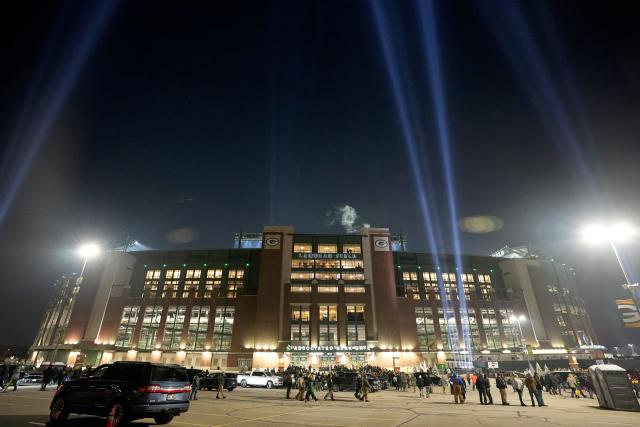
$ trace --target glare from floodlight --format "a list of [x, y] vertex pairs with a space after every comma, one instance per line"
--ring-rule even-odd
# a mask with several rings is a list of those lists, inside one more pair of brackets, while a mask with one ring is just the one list
[[606, 228], [599, 224], [591, 224], [584, 228], [582, 232], [582, 237], [587, 243], [594, 244], [600, 243], [608, 240], [607, 232]]
[[596, 244], [606, 242], [622, 242], [630, 240], [636, 233], [636, 230], [629, 224], [625, 222], [620, 222], [612, 225], [605, 226], [601, 224], [592, 224], [585, 227], [582, 231], [582, 236], [585, 241], [592, 244]]
[[620, 242], [628, 240], [635, 235], [635, 231], [631, 225], [627, 223], [621, 223], [616, 224], [611, 227], [609, 232], [611, 240]]
[[79, 247], [77, 252], [79, 256], [86, 258], [91, 258], [96, 256], [100, 253], [101, 249], [100, 248], [97, 244], [93, 243], [86, 243], [88, 244], [84, 244]]

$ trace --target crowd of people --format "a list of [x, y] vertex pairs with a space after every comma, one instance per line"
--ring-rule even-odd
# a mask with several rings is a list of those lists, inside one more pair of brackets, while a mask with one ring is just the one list
[[[79, 378], [84, 373], [94, 368], [90, 366], [85, 367], [57, 366], [49, 364], [44, 367], [39, 367], [42, 371], [42, 377], [40, 381], [40, 390], [44, 392], [49, 384], [54, 384], [58, 387], [66, 380]], [[26, 374], [32, 372], [36, 372], [35, 368], [27, 369], [19, 365], [7, 364], [0, 364], [0, 388], [4, 393], [11, 388], [17, 392], [19, 380]]]
[[[400, 392], [411, 392], [418, 393], [418, 398], [429, 398], [434, 391], [434, 387], [441, 387], [443, 394], [451, 393], [455, 404], [463, 404], [467, 401], [468, 391], [477, 391], [479, 403], [483, 405], [494, 405], [493, 387], [497, 388], [501, 405], [511, 405], [508, 392], [510, 388], [517, 396], [519, 406], [546, 407], [544, 393], [573, 398], [595, 398], [595, 390], [591, 377], [586, 370], [576, 370], [569, 372], [499, 372], [490, 374], [478, 372], [457, 373], [449, 370], [441, 375], [434, 369], [416, 372], [395, 372], [377, 367], [365, 366], [354, 375], [354, 397], [360, 400], [369, 401], [368, 396], [371, 387], [370, 378], [377, 378], [385, 385], [381, 388], [395, 389]], [[319, 390], [326, 390], [324, 400], [334, 400], [334, 380], [341, 372], [348, 371], [345, 367], [338, 366], [324, 372], [302, 367], [290, 367], [284, 373], [284, 383], [287, 399], [296, 399], [302, 401], [319, 400], [316, 394]], [[628, 376], [638, 397], [640, 397], [640, 373], [634, 369]], [[292, 390], [298, 392], [292, 397]]]

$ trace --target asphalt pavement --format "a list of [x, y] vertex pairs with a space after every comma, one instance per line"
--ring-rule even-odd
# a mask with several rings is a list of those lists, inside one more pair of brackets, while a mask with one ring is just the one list
[[[420, 399], [417, 392], [382, 391], [370, 394], [370, 403], [357, 401], [351, 392], [335, 393], [336, 401], [324, 401], [322, 392], [317, 393], [320, 400], [316, 402], [303, 402], [284, 399], [285, 393], [282, 389], [239, 388], [226, 393], [227, 399], [215, 399], [215, 392], [200, 391], [198, 400], [192, 402], [189, 412], [175, 418], [170, 425], [190, 427], [231, 426], [235, 425], [250, 426], [336, 426], [340, 427], [363, 426], [367, 427], [390, 426], [416, 427], [433, 426], [442, 427], [455, 426], [514, 427], [518, 422], [525, 426], [608, 426], [640, 426], [640, 413], [612, 411], [599, 409], [597, 399], [560, 397], [544, 394], [545, 401], [549, 406], [543, 408], [519, 405], [516, 393], [509, 391], [510, 407], [497, 404], [500, 399], [498, 389], [492, 389], [495, 405], [480, 406], [477, 391], [468, 391], [466, 404], [455, 405], [450, 394], [442, 394], [442, 389], [438, 387], [430, 399]], [[39, 391], [37, 387], [28, 386], [19, 388], [17, 392], [0, 393], [0, 427], [48, 426], [48, 407], [54, 390]], [[63, 426], [78, 427], [104, 427], [105, 419], [72, 415]], [[133, 426], [154, 425], [153, 419], [134, 421]]]

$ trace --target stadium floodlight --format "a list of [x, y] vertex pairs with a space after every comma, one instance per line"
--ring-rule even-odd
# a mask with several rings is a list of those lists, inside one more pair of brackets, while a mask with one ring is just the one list
[[84, 258], [84, 263], [80, 275], [82, 278], [88, 259], [93, 258], [100, 254], [101, 250], [100, 246], [95, 243], [85, 243], [78, 248], [77, 252], [79, 256]]

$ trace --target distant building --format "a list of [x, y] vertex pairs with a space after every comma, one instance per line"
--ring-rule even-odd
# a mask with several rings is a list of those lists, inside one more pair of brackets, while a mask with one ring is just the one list
[[223, 367], [227, 369], [280, 368], [293, 364], [318, 366], [371, 364], [397, 369], [410, 369], [427, 365], [469, 366], [488, 361], [526, 360], [526, 354], [535, 359], [563, 358], [574, 364], [577, 357], [589, 357], [593, 351], [601, 351], [583, 301], [576, 292], [575, 273], [571, 268], [524, 250], [504, 248], [499, 256], [462, 256], [462, 265], [455, 265], [454, 256], [406, 252], [406, 237], [392, 237], [387, 228], [365, 228], [355, 235], [295, 234], [293, 227], [266, 226], [262, 233], [236, 234], [234, 249], [124, 252], [112, 252], [88, 264], [84, 277], [66, 276], [57, 281], [57, 292], [47, 310], [31, 350], [34, 363], [52, 361], [93, 366], [115, 360], [148, 360], [205, 368]]

